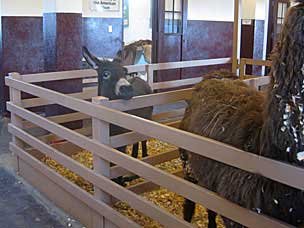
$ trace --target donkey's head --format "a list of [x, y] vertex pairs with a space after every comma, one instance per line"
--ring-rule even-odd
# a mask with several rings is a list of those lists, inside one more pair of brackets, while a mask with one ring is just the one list
[[96, 57], [90, 53], [86, 47], [83, 47], [83, 55], [89, 65], [98, 72], [98, 95], [107, 97], [111, 100], [118, 99], [123, 99], [127, 100], [133, 98], [133, 89], [132, 85], [128, 82], [126, 77], [127, 73], [127, 69], [121, 65], [117, 63], [106, 60], [101, 60]]

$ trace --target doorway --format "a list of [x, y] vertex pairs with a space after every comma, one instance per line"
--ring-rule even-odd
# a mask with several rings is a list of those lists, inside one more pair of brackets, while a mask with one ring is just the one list
[[270, 1], [269, 14], [268, 38], [267, 47], [267, 57], [269, 57], [275, 45], [282, 28], [283, 23], [288, 9], [290, 6], [290, 1], [288, 0], [272, 0]]
[[[153, 54], [153, 62], [161, 63], [164, 62], [174, 62], [183, 60], [183, 46], [186, 43], [185, 38], [185, 33], [187, 25], [187, 0], [158, 0], [154, 1], [153, 10], [153, 45], [154, 49]], [[175, 80], [181, 79], [181, 70], [179, 69], [177, 70], [173, 70], [159, 71], [155, 77], [157, 82]]]

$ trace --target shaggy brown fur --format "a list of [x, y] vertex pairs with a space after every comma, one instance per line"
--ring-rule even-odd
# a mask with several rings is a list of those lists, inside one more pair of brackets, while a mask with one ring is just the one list
[[[304, 149], [304, 115], [303, 111], [304, 99], [304, 1], [302, 3], [290, 9], [279, 41], [273, 59], [272, 73], [273, 79], [266, 98], [260, 93], [249, 87], [240, 81], [220, 80], [204, 80], [196, 86], [192, 98], [181, 125], [182, 129], [229, 144], [246, 151], [293, 164], [302, 165], [302, 159], [297, 157]], [[295, 226], [300, 226], [304, 220], [304, 195], [302, 191], [276, 182], [256, 174], [249, 173], [241, 170], [181, 149], [181, 154], [186, 163], [186, 178], [217, 193], [223, 197], [242, 206], [276, 218]], [[224, 217], [225, 227], [242, 227], [242, 226]], [[187, 214], [187, 206], [184, 213]]]

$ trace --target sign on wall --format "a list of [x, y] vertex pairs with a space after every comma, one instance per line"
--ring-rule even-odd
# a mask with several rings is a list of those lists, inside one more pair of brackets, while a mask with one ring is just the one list
[[122, 0], [90, 0], [90, 9], [93, 11], [99, 12], [110, 11], [120, 11], [120, 1]]

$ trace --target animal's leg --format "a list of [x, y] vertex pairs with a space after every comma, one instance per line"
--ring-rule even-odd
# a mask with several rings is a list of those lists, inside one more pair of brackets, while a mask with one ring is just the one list
[[216, 222], [216, 218], [217, 214], [213, 211], [209, 210], [207, 211], [208, 215], [208, 228], [216, 228], [217, 226]]
[[[139, 144], [140, 143], [135, 143], [134, 145], [133, 143], [132, 152], [132, 157], [137, 158], [138, 158]], [[129, 182], [139, 178], [139, 176], [135, 175], [131, 176], [127, 176], [123, 178], [124, 183], [125, 182]]]
[[125, 187], [126, 185], [126, 183], [124, 182], [126, 182], [124, 177], [122, 176], [112, 179], [112, 181], [120, 185]]
[[191, 222], [193, 216], [195, 211], [195, 202], [192, 201], [188, 199], [185, 199], [183, 207], [183, 216], [185, 221], [190, 222]]
[[139, 178], [139, 176], [135, 175], [131, 176], [127, 176], [123, 177], [123, 181], [125, 182], [129, 182]]
[[142, 144], [142, 156], [143, 158], [148, 156], [147, 147], [147, 141], [146, 140], [141, 142]]
[[[183, 207], [183, 216], [185, 221], [190, 222], [191, 222], [193, 216], [195, 212], [195, 206], [196, 206], [195, 202], [192, 201], [188, 199], [185, 199]], [[197, 184], [197, 181], [193, 178], [186, 172], [185, 175], [184, 179], [189, 181], [195, 184]]]
[[229, 219], [225, 217], [222, 217], [222, 218], [224, 222], [225, 227], [228, 228], [248, 228], [244, 226]]
[[[124, 183], [127, 181], [125, 181], [123, 176], [119, 176], [121, 177], [114, 178], [113, 181], [118, 184], [123, 186], [127, 185]], [[116, 149], [123, 153], [127, 152], [126, 151], [126, 146], [122, 146], [124, 147], [120, 147]], [[112, 163], [111, 165], [113, 165]]]
[[132, 157], [137, 158], [138, 158], [139, 143], [138, 142], [134, 144], [133, 143], [132, 152]]

